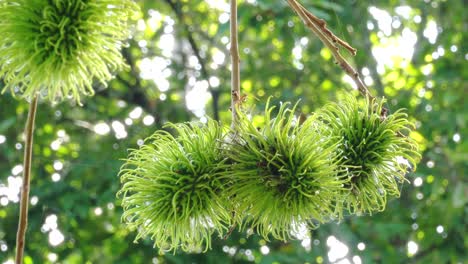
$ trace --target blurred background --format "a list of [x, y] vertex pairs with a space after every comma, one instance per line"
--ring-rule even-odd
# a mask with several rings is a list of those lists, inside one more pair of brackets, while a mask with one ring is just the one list
[[[83, 108], [68, 102], [51, 107], [46, 102], [39, 105], [35, 139], [29, 225], [27, 239], [25, 263], [353, 263], [466, 263], [468, 256], [468, 177], [467, 105], [465, 98], [468, 94], [468, 67], [466, 2], [457, 0], [362, 0], [358, 1], [308, 0], [300, 1], [313, 13], [326, 20], [331, 30], [358, 49], [357, 56], [348, 58], [355, 65], [374, 94], [388, 98], [391, 111], [405, 108], [418, 129], [410, 135], [420, 143], [423, 158], [416, 172], [408, 175], [409, 182], [403, 185], [401, 199], [391, 199], [385, 211], [374, 215], [348, 216], [340, 223], [325, 224], [315, 230], [297, 234], [297, 240], [286, 243], [262, 240], [258, 236], [235, 232], [226, 240], [214, 239], [213, 249], [203, 254], [181, 253], [159, 255], [149, 239], [133, 243], [136, 234], [128, 231], [120, 223], [121, 209], [115, 195], [120, 186], [117, 174], [130, 148], [137, 148], [144, 139], [167, 122], [180, 122], [213, 118], [229, 125], [230, 113], [229, 5], [226, 0], [140, 0], [141, 13], [135, 24], [133, 36], [123, 54], [130, 66], [130, 71], [119, 73], [107, 88], [96, 86], [97, 94], [92, 98], [85, 98]], [[300, 111], [307, 114], [344, 93], [356, 93], [354, 84], [333, 62], [331, 54], [307, 29], [283, 1], [261, 0], [240, 0], [239, 12], [242, 88], [248, 99], [260, 112], [268, 97], [273, 95], [276, 102], [301, 100]], [[19, 190], [21, 183], [24, 138], [22, 133], [27, 113], [27, 103], [5, 94], [0, 97], [0, 263], [13, 263], [18, 213]]]

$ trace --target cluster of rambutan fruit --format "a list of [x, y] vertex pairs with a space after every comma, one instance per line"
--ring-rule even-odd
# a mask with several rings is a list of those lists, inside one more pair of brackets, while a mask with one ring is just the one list
[[398, 111], [388, 116], [381, 116], [384, 100], [370, 100], [360, 103], [353, 97], [347, 96], [341, 102], [328, 104], [304, 121], [296, 117], [295, 108], [286, 103], [277, 108], [267, 105], [261, 126], [254, 124], [249, 116], [239, 110], [239, 119], [233, 129], [227, 129], [210, 119], [206, 124], [197, 123], [170, 124], [166, 127], [175, 131], [176, 137], [166, 131], [158, 131], [146, 140], [142, 147], [132, 151], [122, 168], [120, 174], [123, 185], [119, 193], [124, 211], [123, 220], [131, 228], [138, 230], [137, 239], [149, 236], [160, 250], [175, 250], [179, 248], [185, 251], [208, 250], [211, 244], [211, 237], [215, 233], [223, 237], [233, 225], [243, 230], [249, 228], [266, 239], [270, 237], [281, 240], [289, 239], [295, 230], [304, 225], [315, 227], [320, 223], [341, 219], [344, 214], [357, 214], [381, 211], [385, 208], [387, 196], [399, 196], [399, 183], [404, 181], [408, 169], [414, 168], [419, 158], [416, 144], [408, 135], [412, 127], [405, 113]]
[[[405, 179], [408, 168], [414, 168], [419, 158], [416, 143], [407, 136], [412, 126], [404, 113], [399, 111], [387, 116], [381, 116], [384, 100], [368, 100], [362, 104], [349, 96], [340, 102], [329, 104], [303, 121], [295, 117], [295, 108], [283, 103], [279, 108], [266, 106], [263, 124], [259, 127], [241, 111], [233, 129], [227, 129], [211, 119], [206, 123], [169, 124], [167, 128], [172, 129], [176, 137], [166, 131], [158, 131], [147, 139], [142, 147], [131, 152], [120, 173], [123, 185], [120, 193], [124, 210], [123, 219], [130, 227], [138, 230], [137, 239], [149, 235], [160, 250], [205, 250], [210, 248], [212, 234], [217, 233], [223, 237], [234, 225], [242, 229], [250, 228], [265, 238], [288, 239], [295, 230], [304, 225], [314, 227], [320, 223], [342, 218], [344, 213], [355, 214], [381, 211], [385, 208], [387, 196], [399, 196], [399, 183]], [[105, 83], [112, 76], [111, 72], [125, 67], [120, 50], [128, 33], [127, 19], [138, 8], [133, 1], [35, 0], [0, 1], [1, 32], [4, 39], [0, 47], [0, 75], [7, 85], [3, 88], [30, 100], [40, 94], [55, 102], [71, 97], [80, 103], [80, 95], [93, 95], [93, 78]]]

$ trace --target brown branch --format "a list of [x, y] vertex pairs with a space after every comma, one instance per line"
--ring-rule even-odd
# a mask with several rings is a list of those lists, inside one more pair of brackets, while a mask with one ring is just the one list
[[[240, 93], [240, 64], [238, 40], [237, 10], [237, 0], [230, 0], [230, 35], [231, 39], [230, 49], [232, 69], [231, 70], [231, 114], [232, 112], [231, 128], [235, 137], [237, 132], [238, 120], [238, 113], [239, 107], [242, 100]], [[237, 224], [234, 222], [227, 232], [223, 237], [225, 241], [232, 233], [235, 229]], [[236, 218], [234, 211], [233, 214], [233, 219]]]
[[[356, 54], [356, 49], [353, 48], [347, 43], [335, 36], [330, 30], [326, 28], [326, 22], [318, 18], [307, 10], [296, 0], [286, 0], [290, 7], [297, 13], [304, 23], [321, 41], [325, 46], [329, 48], [338, 65], [340, 66], [347, 75], [351, 77], [356, 84], [360, 93], [365, 97], [369, 99], [373, 99], [375, 98], [371, 93], [360, 77], [359, 74], [341, 54], [338, 45], [339, 45], [345, 48], [353, 54]], [[385, 109], [380, 114], [384, 117], [386, 116], [387, 110]]]
[[230, 3], [231, 12], [230, 21], [230, 32], [231, 40], [230, 49], [232, 70], [231, 71], [231, 104], [232, 120], [231, 126], [234, 130], [237, 122], [238, 117], [237, 112], [237, 108], [241, 100], [240, 87], [240, 63], [239, 52], [238, 35], [237, 12], [237, 0], [231, 0]]
[[25, 241], [26, 232], [27, 228], [28, 216], [29, 194], [30, 190], [31, 166], [32, 162], [33, 138], [35, 119], [37, 108], [38, 96], [36, 95], [32, 100], [29, 107], [29, 111], [26, 124], [25, 131], [25, 142], [23, 172], [20, 206], [20, 210], [18, 226], [16, 246], [16, 257], [15, 264], [22, 264], [23, 260]]
[[[223, 240], [227, 240], [232, 234], [236, 227], [237, 226], [235, 222], [233, 225], [232, 223], [232, 225], [227, 232], [222, 238]], [[233, 217], [235, 217], [235, 213], [233, 213]]]
[[325, 20], [319, 18], [314, 15], [307, 10], [302, 6], [300, 6], [308, 18], [312, 21], [331, 39], [333, 43], [336, 43], [340, 45], [346, 49], [354, 56], [356, 55], [357, 51], [358, 50], [354, 48], [349, 44], [345, 41], [337, 37], [333, 32], [328, 29]]

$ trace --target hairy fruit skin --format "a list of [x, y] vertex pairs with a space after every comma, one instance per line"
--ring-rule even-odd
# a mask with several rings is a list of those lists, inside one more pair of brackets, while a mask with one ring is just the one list
[[94, 94], [93, 85], [94, 79], [105, 85], [114, 71], [122, 70], [125, 66], [120, 50], [129, 34], [128, 20], [138, 9], [137, 5], [130, 0], [0, 0], [0, 59], [0, 78], [4, 79], [5, 85], [3, 92], [9, 90], [14, 96], [19, 95], [29, 100], [38, 94], [47, 97], [50, 102], [58, 102], [71, 97], [79, 103], [81, 95], [90, 96]]
[[154, 243], [161, 251], [181, 249], [185, 251], [208, 250], [211, 246], [211, 235], [215, 232], [221, 234], [227, 230], [230, 223], [231, 211], [226, 207], [227, 202], [223, 192], [225, 187], [221, 177], [228, 167], [222, 155], [220, 146], [223, 133], [222, 129], [215, 121], [209, 120], [206, 125], [196, 123], [180, 124], [170, 124], [169, 127], [175, 129], [178, 135], [174, 137], [166, 131], [158, 131], [147, 139], [144, 145], [140, 149], [132, 151], [122, 168], [120, 174], [121, 180], [123, 185], [119, 193], [122, 198], [122, 205], [124, 212], [122, 219], [131, 229], [138, 229], [136, 240], [149, 235]]
[[285, 103], [279, 108], [277, 116], [272, 116], [274, 108], [267, 105], [264, 117], [265, 123], [258, 129], [245, 114], [240, 113], [240, 121], [237, 125], [233, 137], [233, 142], [227, 151], [227, 156], [234, 162], [227, 176], [232, 182], [228, 192], [238, 211], [244, 219], [246, 227], [252, 228], [267, 240], [270, 235], [277, 239], [286, 240], [305, 225], [311, 227], [316, 227], [318, 223], [331, 220], [334, 216], [333, 204], [336, 197], [341, 191], [346, 180], [337, 177], [337, 169], [332, 159], [334, 147], [327, 145], [327, 141], [320, 137], [315, 127], [316, 119], [310, 118], [300, 125], [294, 115], [294, 109], [288, 109]]
[[367, 100], [361, 105], [354, 97], [346, 96], [342, 101], [324, 106], [318, 113], [319, 118], [325, 123], [324, 132], [330, 133], [330, 144], [337, 144], [336, 158], [340, 170], [339, 174], [341, 178], [349, 179], [349, 183], [345, 185], [344, 196], [342, 200], [337, 202], [337, 212], [346, 209], [351, 213], [370, 213], [384, 210], [387, 202], [387, 196], [400, 196], [399, 183], [405, 180], [405, 175], [409, 168], [414, 169], [420, 158], [416, 142], [404, 134], [409, 134], [413, 127], [407, 119], [407, 115], [400, 110], [386, 117], [381, 116], [382, 111], [385, 100]]

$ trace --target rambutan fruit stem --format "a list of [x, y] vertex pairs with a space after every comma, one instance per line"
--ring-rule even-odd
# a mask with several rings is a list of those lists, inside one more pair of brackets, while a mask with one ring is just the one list
[[318, 37], [323, 44], [329, 48], [333, 55], [335, 59], [337, 64], [354, 80], [361, 94], [362, 94], [366, 97], [373, 98], [367, 87], [364, 83], [360, 78], [358, 73], [344, 58], [339, 51], [338, 45], [345, 47], [348, 50], [354, 55], [358, 52], [348, 44], [335, 36], [331, 31], [326, 28], [326, 22], [316, 17], [295, 0], [286, 0], [290, 6], [298, 15], [302, 20], [307, 27]]
[[[350, 45], [333, 34], [326, 26], [326, 22], [323, 20], [317, 17], [310, 12], [296, 0], [285, 0], [289, 5], [297, 14], [301, 19], [307, 28], [309, 28], [331, 52], [335, 60], [335, 63], [338, 64], [345, 73], [354, 80], [361, 95], [370, 100], [374, 100], [375, 98], [371, 93], [366, 85], [361, 78], [358, 71], [357, 72], [346, 59], [341, 55], [339, 45], [349, 51], [353, 56], [356, 55], [357, 50]], [[382, 107], [382, 112], [378, 114], [385, 118], [388, 112], [388, 109]]]
[[241, 101], [240, 86], [240, 58], [239, 53], [238, 34], [237, 11], [237, 0], [230, 0], [230, 35], [231, 39], [230, 48], [231, 62], [232, 66], [231, 73], [231, 101], [232, 121], [231, 126], [234, 130], [237, 122], [238, 117], [237, 110], [238, 106]]
[[20, 210], [18, 226], [16, 245], [16, 264], [22, 264], [23, 260], [25, 241], [25, 236], [27, 227], [28, 217], [28, 213], [29, 195], [30, 187], [31, 167], [32, 161], [33, 139], [35, 119], [37, 109], [38, 95], [35, 95], [32, 100], [29, 107], [29, 111], [26, 124], [25, 131], [25, 145], [24, 152], [23, 175], [22, 187], [21, 191]]

